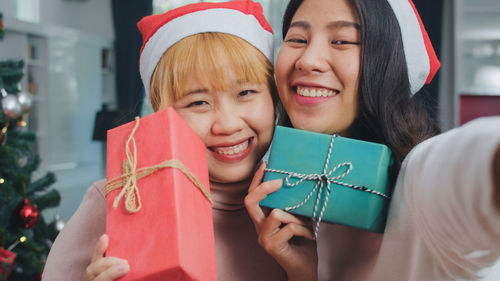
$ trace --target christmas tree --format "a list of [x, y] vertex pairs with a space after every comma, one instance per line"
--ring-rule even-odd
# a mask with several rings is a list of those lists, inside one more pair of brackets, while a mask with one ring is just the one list
[[35, 133], [28, 131], [25, 121], [32, 105], [33, 96], [20, 88], [23, 73], [24, 61], [2, 61], [0, 65], [0, 97], [2, 109], [0, 116], [0, 256], [0, 281], [22, 281], [39, 280], [42, 272], [45, 260], [52, 243], [60, 229], [60, 222], [55, 220], [48, 224], [40, 214], [46, 208], [58, 206], [60, 201], [60, 195], [56, 190], [48, 188], [56, 181], [53, 173], [48, 173], [35, 181], [32, 177], [33, 172], [38, 168], [40, 161], [39, 157], [34, 151]]

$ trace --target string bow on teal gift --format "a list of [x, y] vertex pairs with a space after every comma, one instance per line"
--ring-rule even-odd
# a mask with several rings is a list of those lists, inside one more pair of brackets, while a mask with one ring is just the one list
[[[343, 186], [377, 195], [390, 200], [390, 196], [381, 192], [362, 186], [358, 186], [343, 182], [339, 180], [345, 177], [355, 168], [351, 162], [344, 162], [337, 165], [328, 172], [329, 161], [336, 136], [338, 135], [333, 135], [330, 143], [328, 152], [322, 174], [306, 174], [274, 169], [267, 168], [266, 171], [282, 174], [286, 174], [285, 183], [291, 187], [295, 187], [304, 181], [316, 181], [317, 183], [311, 191], [302, 202], [294, 206], [286, 207], [285, 211], [296, 209], [301, 207], [308, 202], [317, 189], [318, 193], [314, 206], [312, 218], [315, 223], [314, 235], [316, 239], [319, 231], [319, 227], [328, 203], [329, 198], [331, 191], [330, 185], [331, 183]], [[326, 194], [325, 199], [319, 215], [317, 215], [318, 208], [321, 196], [325, 190]], [[332, 176], [335, 172], [343, 167], [347, 167], [347, 170], [343, 173], [337, 176]], [[296, 182], [291, 182], [292, 177], [298, 179]]]

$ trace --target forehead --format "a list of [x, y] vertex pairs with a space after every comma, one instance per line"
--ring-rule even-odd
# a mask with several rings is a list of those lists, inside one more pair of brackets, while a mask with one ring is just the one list
[[341, 21], [351, 22], [359, 24], [358, 16], [352, 4], [347, 0], [304, 0], [292, 18], [292, 24], [297, 21], [301, 21], [310, 22], [314, 24], [332, 25], [332, 22]]
[[207, 71], [200, 67], [196, 67], [192, 72], [188, 73], [185, 79], [185, 90], [187, 91], [200, 88], [212, 90], [213, 89], [221, 90], [222, 89], [226, 89], [237, 84], [240, 79], [238, 77], [234, 69], [231, 65], [227, 65], [227, 67], [222, 67], [216, 70]]
[[222, 66], [218, 68], [208, 72], [201, 67], [196, 67], [196, 69], [187, 75], [185, 81], [185, 85], [183, 91], [183, 95], [194, 92], [226, 91], [229, 91], [233, 89], [238, 89], [242, 86], [250, 84], [254, 85], [259, 84], [265, 84], [255, 77], [249, 77], [244, 69], [235, 67], [230, 63], [220, 65]]

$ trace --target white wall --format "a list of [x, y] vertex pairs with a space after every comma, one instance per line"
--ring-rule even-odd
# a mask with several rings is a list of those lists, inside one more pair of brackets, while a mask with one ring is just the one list
[[[60, 206], [45, 211], [44, 215], [47, 220], [51, 220], [54, 214], [58, 214], [64, 220], [68, 220], [76, 209], [86, 190], [94, 180], [105, 178], [102, 143], [91, 140], [95, 114], [100, 109], [104, 92], [103, 81], [114, 74], [104, 74], [101, 64], [101, 52], [103, 48], [112, 49], [114, 39], [112, 24], [111, 0], [92, 0], [77, 2], [62, 0], [0, 0], [0, 12], [4, 13], [5, 37], [0, 43], [0, 60], [11, 59], [23, 59], [27, 64], [25, 74], [31, 73], [37, 85], [37, 91], [34, 101], [34, 106], [30, 115], [29, 128], [37, 133], [37, 152], [41, 159], [41, 167], [32, 175], [34, 180], [48, 171], [55, 172], [57, 180], [53, 187], [60, 192], [62, 199]], [[40, 1], [39, 23], [16, 20], [16, 1]], [[30, 59], [27, 51], [32, 44], [38, 47], [38, 59]], [[23, 85], [26, 90], [26, 74]]]
[[[33, 1], [39, 1], [39, 16], [41, 24], [45, 24], [71, 28], [83, 32], [108, 39], [114, 39], [114, 32], [112, 18], [111, 0], [96, 0], [78, 1], [56, 0], [30, 0]], [[5, 16], [16, 17], [17, 0], [0, 0], [0, 10]]]

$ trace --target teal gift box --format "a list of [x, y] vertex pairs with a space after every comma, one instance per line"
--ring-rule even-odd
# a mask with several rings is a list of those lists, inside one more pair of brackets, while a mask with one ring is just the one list
[[274, 135], [264, 181], [283, 178], [283, 186], [260, 202], [261, 206], [285, 210], [291, 213], [313, 218], [318, 224], [322, 221], [350, 226], [372, 232], [383, 233], [392, 189], [389, 182], [388, 170], [392, 162], [390, 149], [385, 145], [332, 135], [324, 134], [277, 126]]

